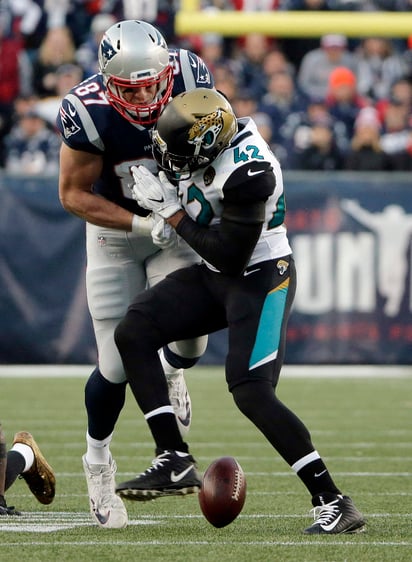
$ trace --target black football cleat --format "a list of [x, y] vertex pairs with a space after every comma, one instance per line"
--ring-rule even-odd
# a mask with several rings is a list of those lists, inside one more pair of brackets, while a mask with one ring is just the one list
[[121, 483], [116, 487], [116, 493], [123, 498], [136, 501], [145, 501], [154, 499], [165, 496], [179, 496], [196, 493], [201, 489], [201, 478], [196, 469], [195, 461], [191, 455], [175, 451], [165, 451], [152, 461], [152, 465], [145, 471], [132, 480]]
[[304, 530], [304, 534], [333, 534], [354, 533], [362, 531], [365, 525], [365, 520], [362, 514], [358, 511], [353, 502], [348, 496], [337, 495], [332, 501], [325, 503], [324, 498], [321, 494], [313, 498], [314, 507], [312, 511], [314, 515], [315, 520], [313, 524]]
[[21, 512], [17, 510], [16, 510], [14, 506], [7, 506], [6, 500], [5, 500], [4, 496], [0, 495], [0, 516], [20, 516]]

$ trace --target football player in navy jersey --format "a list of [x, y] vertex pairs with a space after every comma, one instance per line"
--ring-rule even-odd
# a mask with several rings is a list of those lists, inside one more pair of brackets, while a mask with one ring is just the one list
[[308, 429], [277, 397], [275, 391], [284, 357], [287, 322], [295, 292], [296, 278], [294, 263], [284, 224], [285, 206], [282, 174], [279, 163], [260, 134], [251, 117], [237, 120], [229, 103], [219, 92], [200, 88], [177, 96], [171, 100], [158, 120], [153, 135], [155, 157], [162, 170], [157, 178], [144, 167], [134, 167], [134, 194], [140, 205], [162, 216], [203, 258], [203, 263], [183, 268], [170, 274], [160, 283], [137, 296], [115, 331], [115, 340], [121, 353], [130, 387], [154, 437], [157, 455], [149, 469], [135, 478], [117, 485], [117, 493], [122, 497], [134, 500], [146, 500], [169, 495], [183, 495], [200, 490], [201, 480], [187, 444], [179, 432], [157, 351], [160, 347], [173, 340], [206, 334], [228, 327], [228, 353], [225, 364], [227, 384], [240, 411], [251, 420], [300, 478], [311, 494], [315, 517], [315, 522], [304, 531], [308, 534], [332, 534], [359, 531], [364, 525], [364, 519], [349, 497], [342, 495], [312, 442]]
[[[92, 317], [98, 352], [98, 364], [85, 385], [85, 402], [88, 418], [87, 449], [82, 461], [87, 480], [92, 518], [100, 526], [106, 528], [121, 528], [127, 525], [127, 513], [123, 502], [115, 493], [116, 464], [110, 453], [110, 445], [117, 420], [125, 401], [126, 378], [122, 362], [114, 341], [114, 330], [135, 295], [142, 290], [155, 284], [171, 271], [198, 261], [198, 255], [182, 240], [177, 239], [172, 228], [160, 217], [140, 207], [132, 197], [132, 165], [143, 165], [155, 172], [157, 167], [152, 154], [151, 129], [164, 105], [177, 93], [199, 87], [214, 88], [213, 79], [203, 61], [192, 52], [182, 49], [168, 49], [163, 37], [151, 24], [136, 20], [117, 22], [107, 30], [99, 46], [99, 73], [85, 80], [72, 89], [62, 101], [57, 119], [57, 125], [63, 139], [60, 156], [59, 194], [64, 209], [86, 220], [87, 254], [86, 278], [88, 305]], [[182, 370], [191, 367], [204, 352], [207, 340], [203, 337], [169, 344], [159, 352], [179, 427], [183, 434], [188, 430], [191, 417], [191, 405]]]

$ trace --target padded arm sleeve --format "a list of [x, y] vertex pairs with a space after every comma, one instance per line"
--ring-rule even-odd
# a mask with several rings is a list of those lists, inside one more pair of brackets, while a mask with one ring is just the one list
[[264, 220], [265, 202], [257, 202], [249, 205], [232, 206], [225, 209], [222, 215], [221, 221], [217, 226], [206, 227], [200, 226], [187, 215], [181, 220], [176, 229], [179, 235], [205, 260], [224, 274], [231, 276], [241, 275], [247, 265], [259, 238]]

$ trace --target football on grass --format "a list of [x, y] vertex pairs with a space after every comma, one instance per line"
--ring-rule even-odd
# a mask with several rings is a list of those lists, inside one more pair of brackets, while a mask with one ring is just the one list
[[201, 489], [198, 495], [199, 503], [203, 514], [208, 521], [217, 528], [221, 528], [227, 526], [238, 516], [242, 509], [245, 501], [246, 493], [246, 481], [244, 473], [241, 467], [234, 457], [227, 456], [219, 458], [212, 462], [205, 472], [203, 477]]

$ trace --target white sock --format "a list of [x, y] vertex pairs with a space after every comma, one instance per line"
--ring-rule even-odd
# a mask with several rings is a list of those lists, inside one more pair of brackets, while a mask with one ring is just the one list
[[12, 446], [11, 450], [17, 452], [22, 455], [25, 461], [25, 467], [22, 472], [26, 472], [32, 467], [34, 460], [34, 454], [32, 449], [28, 445], [21, 443], [16, 443]]
[[110, 444], [112, 439], [113, 433], [104, 440], [97, 440], [91, 437], [87, 431], [86, 436], [87, 449], [86, 454], [86, 460], [88, 464], [109, 464], [111, 459]]

